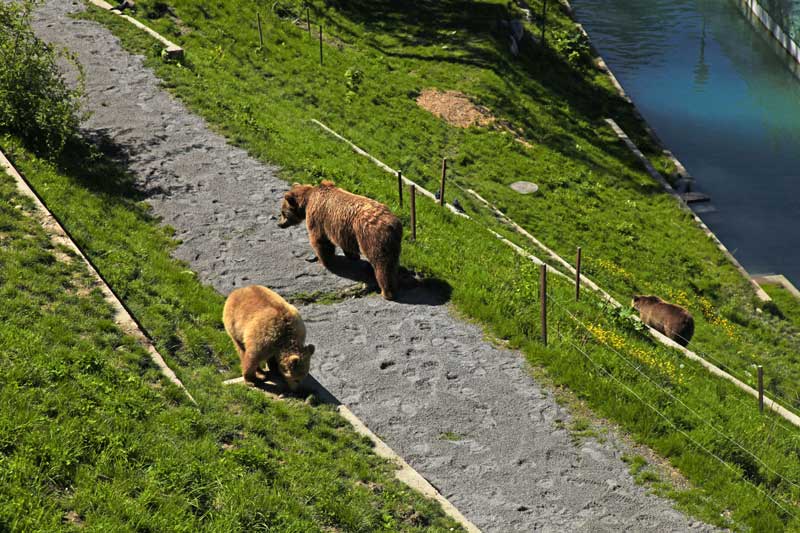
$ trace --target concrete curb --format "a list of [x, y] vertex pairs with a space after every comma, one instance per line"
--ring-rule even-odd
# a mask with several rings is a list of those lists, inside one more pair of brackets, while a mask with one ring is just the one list
[[792, 296], [799, 300], [800, 300], [800, 290], [783, 275], [777, 274], [779, 275], [772, 275], [754, 276], [752, 280], [760, 285], [770, 284], [768, 285], [776, 285], [781, 287], [788, 291]]
[[[348, 407], [344, 405], [315, 379], [309, 375], [305, 381], [305, 388], [313, 392], [321, 402], [334, 405], [339, 415], [349, 422], [357, 433], [366, 437], [373, 443], [375, 454], [394, 463], [397, 467], [395, 474], [397, 479], [414, 490], [439, 503], [446, 514], [461, 525], [469, 533], [480, 533], [479, 529], [471, 522], [448, 500], [420, 474], [367, 427]], [[276, 384], [270, 382], [266, 387], [257, 387], [261, 392], [274, 399], [282, 399]], [[244, 384], [243, 378], [239, 377], [224, 381], [224, 385]]]
[[794, 74], [800, 77], [800, 47], [783, 29], [760, 4], [757, 0], [736, 0], [735, 3], [748, 21], [758, 30], [766, 30], [772, 43], [777, 44], [779, 49], [783, 51], [790, 57], [794, 64], [791, 69]]
[[140, 325], [113, 291], [86, 256], [82, 252], [71, 237], [27, 182], [6, 157], [4, 153], [0, 150], [0, 166], [10, 177], [14, 179], [19, 192], [33, 201], [40, 216], [43, 227], [50, 235], [53, 243], [63, 245], [69, 248], [81, 258], [92, 276], [96, 279], [106, 301], [114, 309], [114, 320], [124, 333], [133, 337], [147, 350], [153, 362], [165, 377], [182, 389], [189, 399], [196, 405], [195, 400], [173, 371], [168, 366], [161, 355], [147, 336]]
[[164, 55], [171, 59], [181, 59], [184, 55], [184, 49], [172, 42], [132, 17], [124, 14], [103, 0], [87, 0], [92, 4], [100, 8], [111, 12], [126, 20], [138, 28], [144, 31], [164, 45]]

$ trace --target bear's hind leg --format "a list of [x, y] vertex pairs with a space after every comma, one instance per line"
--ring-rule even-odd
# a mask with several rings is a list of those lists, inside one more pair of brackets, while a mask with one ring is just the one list
[[359, 251], [357, 247], [354, 249], [345, 249], [343, 248], [344, 255], [349, 259], [354, 261], [359, 260], [361, 256]]
[[393, 300], [396, 292], [396, 285], [398, 274], [398, 265], [394, 264], [395, 265], [374, 265], [374, 268], [376, 280], [381, 290], [381, 296], [387, 300]]

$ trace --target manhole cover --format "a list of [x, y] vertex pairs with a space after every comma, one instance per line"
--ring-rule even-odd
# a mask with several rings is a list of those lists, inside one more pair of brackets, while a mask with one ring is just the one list
[[523, 181], [519, 181], [509, 185], [512, 189], [521, 194], [530, 194], [538, 192], [538, 185], [531, 182]]

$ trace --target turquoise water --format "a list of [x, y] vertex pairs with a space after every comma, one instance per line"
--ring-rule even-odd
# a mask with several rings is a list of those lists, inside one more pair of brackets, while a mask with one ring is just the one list
[[649, 124], [697, 180], [693, 189], [711, 194], [714, 211], [699, 214], [751, 274], [782, 273], [800, 286], [800, 121], [800, 82], [791, 72], [784, 61], [740, 13], [732, 0], [572, 0], [572, 6], [593, 42]]

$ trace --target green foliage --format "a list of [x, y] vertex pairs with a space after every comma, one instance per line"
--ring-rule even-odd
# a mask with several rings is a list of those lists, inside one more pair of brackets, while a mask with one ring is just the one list
[[346, 87], [353, 93], [357, 93], [364, 78], [364, 75], [362, 71], [356, 68], [348, 68], [345, 73]]
[[637, 319], [638, 315], [635, 309], [626, 306], [616, 307], [605, 301], [598, 301], [597, 306], [607, 318], [612, 323], [618, 328], [624, 329], [633, 332], [644, 333], [647, 329], [642, 321]]
[[592, 64], [592, 59], [590, 45], [588, 40], [584, 34], [576, 29], [570, 30], [560, 30], [554, 31], [550, 37], [552, 45], [560, 55], [564, 57], [571, 66], [575, 68], [586, 68]]
[[[74, 135], [78, 125], [80, 89], [68, 89], [56, 63], [59, 57], [72, 59], [68, 53], [55, 50], [36, 37], [31, 27], [31, 12], [38, 2], [33, 0], [0, 3], [0, 132], [11, 132], [18, 135], [39, 152], [53, 157], [60, 153], [68, 139]], [[79, 73], [81, 69], [72, 61]]]

